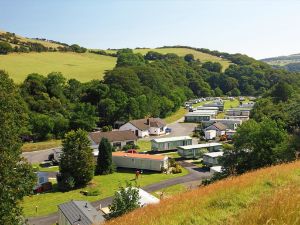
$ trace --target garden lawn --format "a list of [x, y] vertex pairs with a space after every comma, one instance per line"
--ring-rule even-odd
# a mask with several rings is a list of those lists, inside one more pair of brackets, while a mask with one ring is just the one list
[[[95, 196], [85, 196], [80, 193], [80, 191], [89, 189], [88, 187], [71, 191], [65, 193], [56, 191], [51, 192], [37, 195], [29, 196], [25, 197], [22, 203], [24, 209], [24, 213], [26, 217], [30, 217], [47, 215], [53, 213], [57, 211], [57, 205], [72, 200], [86, 200], [91, 202], [105, 198], [114, 195], [120, 185], [125, 185], [128, 180], [134, 182], [135, 174], [135, 170], [121, 170], [110, 175], [96, 176], [94, 177], [90, 186], [94, 189], [99, 189], [101, 195]], [[183, 172], [179, 174], [167, 174], [144, 172], [140, 177], [137, 183], [141, 187], [145, 186], [162, 181], [186, 175], [189, 172], [183, 168]], [[38, 208], [38, 213], [35, 212], [37, 206]]]
[[168, 124], [174, 123], [175, 122], [182, 118], [187, 112], [187, 110], [185, 108], [181, 107], [177, 110], [177, 111], [173, 113], [169, 116], [164, 119], [164, 121]]
[[59, 171], [59, 167], [58, 166], [42, 167], [41, 167], [39, 163], [32, 163], [32, 167], [38, 171], [43, 172], [57, 172]]
[[137, 150], [141, 152], [146, 151], [150, 151], [151, 149], [151, 144], [150, 140], [143, 140], [139, 139], [137, 142], [137, 145], [141, 148]]
[[43, 150], [53, 148], [60, 147], [61, 145], [61, 140], [50, 140], [46, 141], [30, 143], [27, 143], [23, 144], [22, 149], [21, 147], [22, 152], [29, 152]]

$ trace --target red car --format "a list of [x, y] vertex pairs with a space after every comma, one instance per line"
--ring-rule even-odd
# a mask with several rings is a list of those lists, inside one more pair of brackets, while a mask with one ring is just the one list
[[137, 153], [135, 154], [139, 153], [134, 149], [130, 149], [125, 152], [127, 153]]

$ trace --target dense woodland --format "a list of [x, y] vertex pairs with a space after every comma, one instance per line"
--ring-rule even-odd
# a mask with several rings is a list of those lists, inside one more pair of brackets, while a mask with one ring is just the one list
[[231, 96], [248, 95], [255, 96], [267, 94], [268, 90], [280, 81], [288, 85], [294, 85], [298, 75], [281, 70], [275, 70], [266, 64], [255, 60], [244, 55], [225, 55], [234, 62], [223, 73], [221, 64], [213, 62], [202, 62], [195, 60], [193, 55], [189, 54], [184, 57], [180, 57], [175, 54], [162, 54], [151, 51], [144, 56], [140, 54], [134, 54], [131, 49], [122, 49], [117, 52], [117, 66], [112, 70], [106, 72], [103, 80], [93, 80], [86, 83], [82, 83], [74, 79], [66, 80], [62, 73], [54, 72], [44, 76], [40, 74], [29, 74], [25, 80], [20, 86], [20, 93], [28, 108], [29, 122], [23, 133], [23, 140], [45, 140], [51, 138], [62, 138], [67, 131], [80, 128], [89, 132], [98, 126], [113, 125], [115, 121], [125, 121], [150, 116], [163, 118], [178, 110], [181, 105], [188, 99], [196, 97], [219, 96]]

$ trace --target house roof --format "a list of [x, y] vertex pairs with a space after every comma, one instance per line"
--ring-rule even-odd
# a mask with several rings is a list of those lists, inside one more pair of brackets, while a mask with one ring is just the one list
[[100, 132], [101, 131], [93, 132], [89, 133], [89, 136], [92, 140], [94, 142], [97, 144], [99, 144], [102, 139], [102, 138], [106, 138], [110, 141], [108, 142], [122, 141], [133, 140], [137, 140], [137, 138], [135, 134], [131, 131], [128, 130], [124, 131], [118, 131]]
[[136, 158], [144, 159], [159, 160], [164, 160], [168, 157], [163, 155], [158, 155], [142, 154], [134, 153], [118, 152], [113, 152], [112, 155], [114, 157], [119, 157]]
[[189, 136], [176, 136], [176, 137], [160, 138], [152, 139], [153, 143], [154, 142], [160, 143], [173, 141], [186, 140], [191, 140], [193, 139]]
[[166, 124], [163, 119], [157, 118], [147, 118], [149, 119], [144, 119], [132, 120], [128, 122], [130, 123], [134, 126], [140, 130], [147, 130], [151, 127], [155, 127], [160, 128], [166, 126]]
[[223, 131], [229, 128], [224, 124], [220, 122], [217, 122], [212, 125], [210, 126], [214, 126], [219, 130]]
[[104, 217], [88, 202], [86, 201], [78, 201], [70, 200], [72, 201], [68, 202], [58, 205], [58, 209], [59, 208], [70, 223], [71, 224], [82, 225], [86, 225], [99, 224], [105, 221]]

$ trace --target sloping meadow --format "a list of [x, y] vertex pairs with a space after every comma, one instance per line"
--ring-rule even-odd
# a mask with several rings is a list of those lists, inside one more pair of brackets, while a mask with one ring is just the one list
[[160, 204], [145, 207], [132, 212], [122, 217], [107, 222], [106, 224], [112, 225], [116, 224], [133, 225], [177, 225], [210, 224], [299, 224], [300, 214], [299, 205], [300, 191], [300, 160], [292, 163], [274, 166], [247, 173], [238, 177], [226, 179], [204, 187], [201, 187], [195, 190], [183, 193], [168, 199], [162, 200]]

